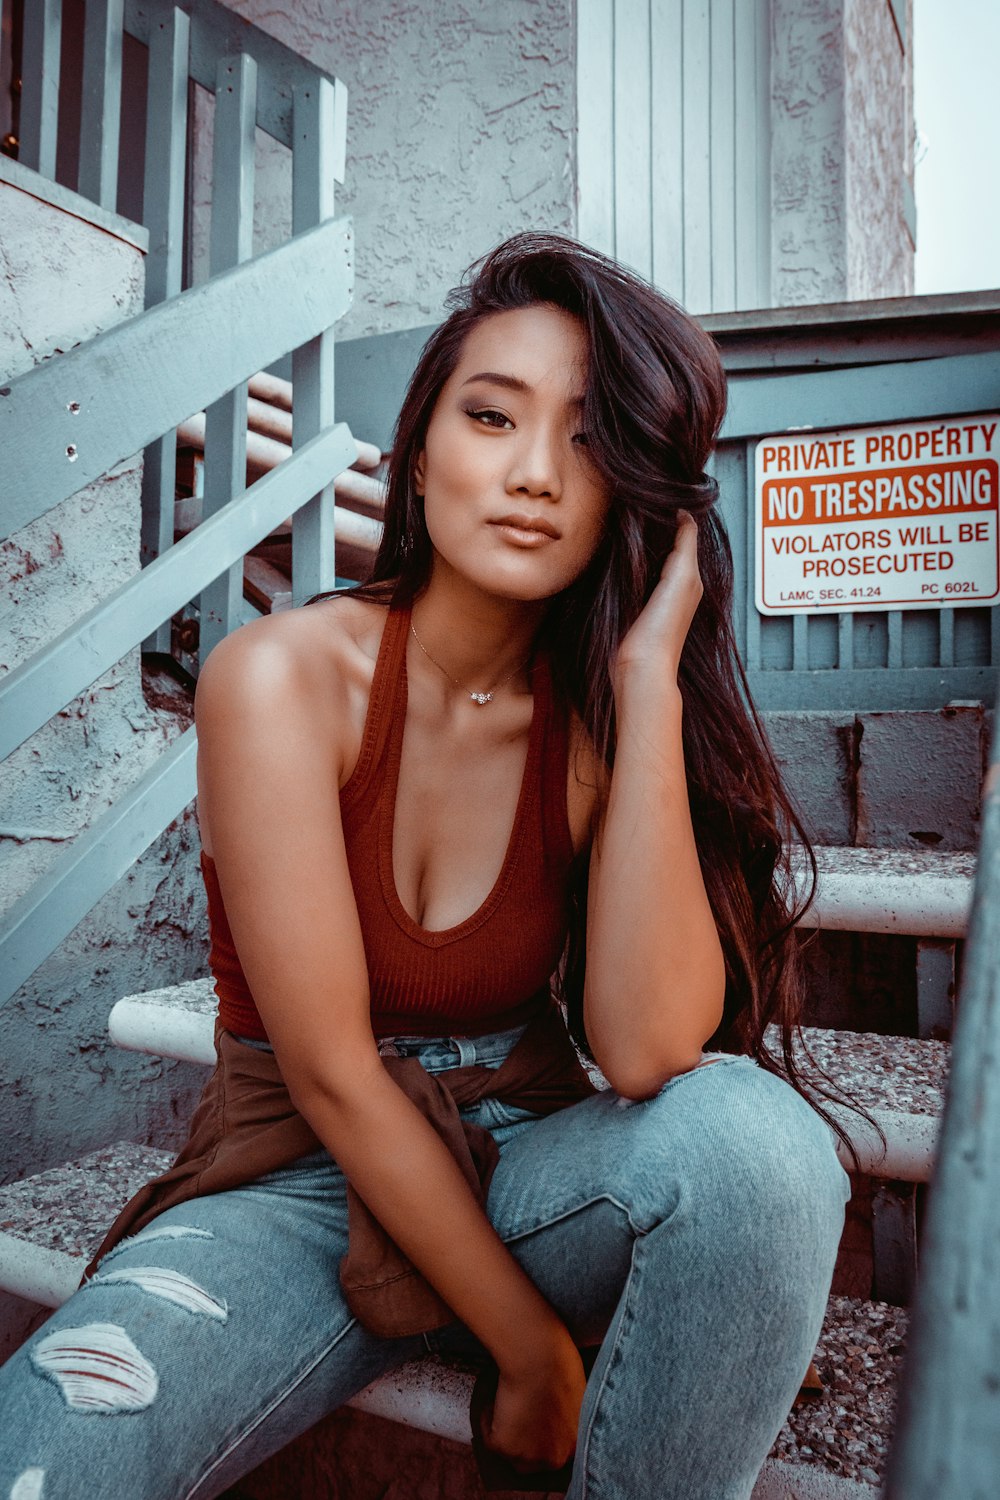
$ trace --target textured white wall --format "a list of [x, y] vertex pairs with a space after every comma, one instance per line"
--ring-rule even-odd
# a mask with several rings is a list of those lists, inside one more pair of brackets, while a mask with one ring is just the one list
[[[119, 996], [206, 972], [205, 900], [193, 848], [191, 812], [149, 849], [0, 1012], [0, 1181], [121, 1138], [175, 1140], [201, 1080], [196, 1070], [125, 1055], [107, 1043], [107, 1012]], [[0, 764], [0, 903], [5, 911], [48, 870], [75, 838], [135, 782], [184, 725], [145, 701], [136, 647]], [[143, 256], [132, 244], [87, 221], [84, 201], [71, 214], [0, 179], [0, 376], [8, 379], [83, 342], [143, 308]], [[0, 542], [0, 674], [10, 672], [135, 573], [139, 567], [140, 465], [134, 458]]]
[[[458, 0], [437, 0], [433, 5], [387, 0], [230, 0], [232, 8], [346, 83], [349, 91], [346, 183], [337, 197], [340, 210], [354, 216], [357, 264], [354, 308], [338, 326], [338, 338], [413, 328], [439, 319], [444, 295], [470, 261], [516, 230], [527, 227], [574, 232], [574, 87], [573, 0], [485, 0], [470, 6]], [[258, 135], [258, 198], [255, 225], [255, 248], [274, 246], [289, 234], [290, 221], [290, 153]], [[197, 122], [195, 280], [207, 274], [211, 146], [211, 102], [199, 94]]]
[[[845, 128], [847, 252], [847, 298], [858, 299], [906, 295], [914, 291], [914, 247], [907, 230], [904, 213], [904, 182], [913, 178], [912, 58], [904, 52], [888, 3], [874, 3], [870, 0], [846, 0], [844, 20], [845, 73], [846, 77]], [[907, 46], [909, 50], [913, 33], [912, 24], [907, 28]]]
[[772, 0], [772, 299], [774, 305], [836, 301], [846, 297], [847, 279], [844, 168], [844, 84], [842, 34], [842, 0]]
[[899, 296], [913, 291], [913, 250], [903, 220], [903, 178], [912, 168], [912, 55], [901, 50], [887, 0], [772, 0], [772, 149], [773, 227], [772, 288], [774, 305]]

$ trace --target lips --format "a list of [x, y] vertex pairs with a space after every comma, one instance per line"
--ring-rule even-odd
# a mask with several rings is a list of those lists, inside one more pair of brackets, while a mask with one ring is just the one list
[[531, 517], [523, 513], [511, 513], [495, 520], [490, 523], [496, 525], [509, 525], [522, 530], [540, 532], [554, 539], [558, 539], [560, 535], [559, 531], [548, 521], [540, 517]]

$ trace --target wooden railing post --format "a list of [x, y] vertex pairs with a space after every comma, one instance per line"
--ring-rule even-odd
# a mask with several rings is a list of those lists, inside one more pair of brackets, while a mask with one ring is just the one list
[[[188, 64], [190, 25], [188, 14], [176, 7], [151, 29], [149, 50], [143, 219], [151, 237], [146, 261], [145, 302], [147, 309], [181, 293], [188, 99]], [[146, 566], [173, 544], [176, 470], [176, 430], [172, 428], [145, 450], [142, 489], [141, 566]], [[143, 652], [171, 653], [171, 624], [167, 619], [142, 644]]]
[[24, 18], [19, 161], [49, 179], [55, 180], [58, 124], [58, 105], [61, 47], [62, 0], [36, 0], [25, 7]]
[[[292, 234], [299, 234], [334, 216], [334, 182], [338, 174], [338, 156], [343, 150], [346, 115], [346, 88], [318, 78], [315, 82], [297, 87], [294, 96], [294, 120]], [[331, 589], [335, 583], [335, 497], [332, 483], [303, 506], [292, 518], [292, 604], [298, 606], [315, 593]], [[334, 422], [334, 335], [332, 327], [293, 352], [293, 449], [297, 449]], [[330, 267], [331, 275], [341, 268]]]
[[112, 211], [116, 211], [121, 100], [124, 0], [87, 0], [84, 40], [78, 190], [84, 196]]
[[[223, 59], [218, 69], [214, 126], [210, 270], [212, 276], [252, 257], [257, 69], [254, 60], [245, 54]], [[247, 381], [243, 381], [208, 408], [206, 415], [203, 520], [215, 513], [246, 487]], [[240, 624], [243, 592], [243, 561], [224, 571], [200, 596], [199, 660], [202, 665], [215, 644]]]
[[887, 1500], [960, 1500], [995, 1493], [1000, 1464], [1000, 1285], [997, 1278], [1000, 1217], [997, 1165], [1000, 1160], [1000, 703], [994, 721], [991, 761], [983, 789], [982, 832], [960, 999], [956, 1010], [950, 1075], [935, 1171], [931, 1182], [922, 1234], [920, 1269], [897, 1410], [896, 1432], [883, 1493]]

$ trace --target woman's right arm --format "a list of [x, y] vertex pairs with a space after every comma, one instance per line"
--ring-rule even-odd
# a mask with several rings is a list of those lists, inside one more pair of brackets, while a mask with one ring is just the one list
[[503, 1243], [471, 1191], [453, 1155], [432, 1125], [384, 1069], [372, 1031], [365, 950], [345, 849], [339, 802], [346, 686], [319, 663], [296, 612], [247, 625], [214, 647], [201, 672], [194, 701], [198, 743], [199, 822], [209, 838], [235, 946], [292, 1100], [390, 1236], [491, 1354], [510, 1384], [503, 1401], [513, 1414], [512, 1388], [528, 1391], [543, 1379], [550, 1409], [522, 1457], [559, 1466], [572, 1452], [584, 1382], [580, 1358], [565, 1325]]

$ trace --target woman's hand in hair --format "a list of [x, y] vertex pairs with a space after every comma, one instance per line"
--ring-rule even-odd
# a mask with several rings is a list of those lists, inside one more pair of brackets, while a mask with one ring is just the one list
[[679, 508], [677, 531], [673, 547], [667, 556], [652, 594], [619, 646], [613, 674], [613, 685], [617, 695], [627, 678], [652, 673], [657, 681], [676, 681], [682, 649], [703, 592], [697, 557], [698, 525], [688, 511]]

